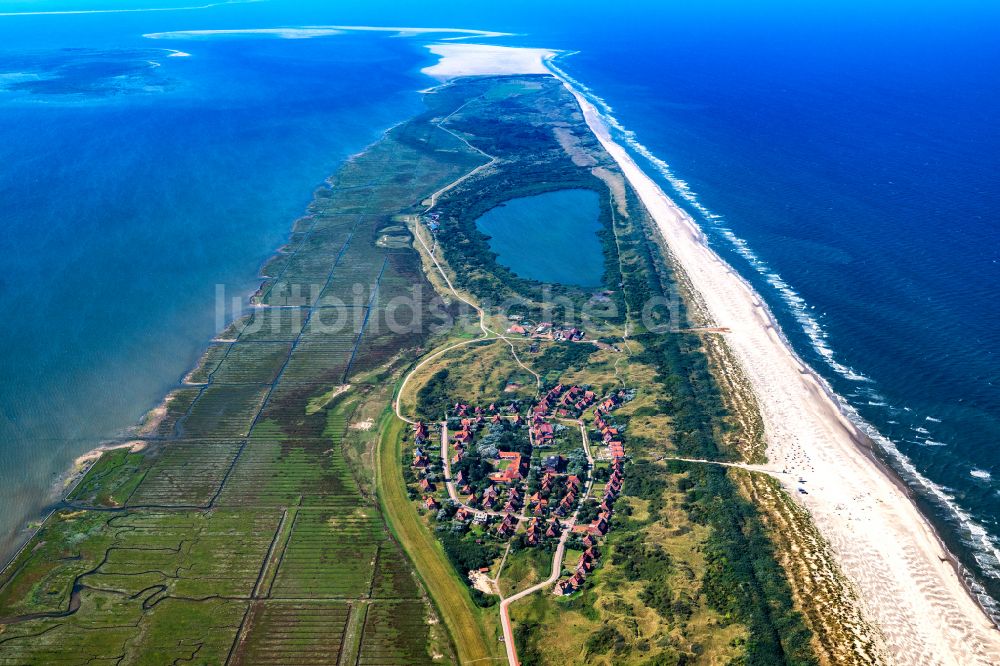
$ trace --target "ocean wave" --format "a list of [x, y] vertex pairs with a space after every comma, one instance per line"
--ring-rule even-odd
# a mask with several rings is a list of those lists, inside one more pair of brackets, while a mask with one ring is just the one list
[[991, 480], [992, 476], [991, 473], [985, 470], [975, 468], [970, 471], [970, 475], [975, 478], [983, 480]]
[[[630, 149], [637, 153], [658, 170], [680, 197], [702, 216], [704, 220], [730, 242], [736, 250], [780, 295], [808, 337], [814, 349], [835, 372], [846, 379], [858, 382], [871, 382], [869, 378], [838, 362], [827, 341], [827, 335], [803, 298], [760, 258], [746, 242], [725, 225], [722, 216], [711, 211], [700, 202], [688, 183], [677, 177], [666, 162], [657, 157], [614, 117], [612, 107], [603, 99], [549, 60], [546, 64], [558, 76], [570, 84], [598, 108], [604, 121]], [[955, 496], [945, 487], [924, 476], [898, 447], [861, 416], [854, 406], [831, 388], [825, 378], [819, 377], [846, 416], [893, 460], [893, 465], [909, 485], [916, 488], [956, 524], [982, 573], [991, 578], [1000, 579], [1000, 550], [985, 528], [955, 501]], [[1000, 621], [1000, 604], [986, 594], [974, 579], [967, 577], [966, 581], [991, 616]], [[920, 443], [925, 446], [946, 446], [942, 443], [928, 439]], [[913, 412], [910, 407], [901, 407], [904, 412]], [[574, 53], [565, 53], [559, 57], [566, 57]], [[928, 421], [939, 421], [929, 416]]]
[[[827, 340], [827, 334], [819, 321], [811, 312], [813, 308], [763, 259], [741, 238], [727, 226], [723, 217], [707, 208], [700, 200], [689, 184], [674, 173], [668, 163], [655, 155], [639, 141], [634, 132], [624, 127], [614, 116], [612, 107], [602, 98], [585, 85], [574, 79], [550, 60], [546, 63], [557, 75], [570, 83], [598, 108], [605, 121], [628, 147], [651, 164], [670, 185], [672, 189], [708, 223], [712, 229], [728, 241], [739, 255], [777, 292], [810, 341], [812, 348], [833, 370], [846, 379], [857, 382], [869, 382], [869, 378], [838, 361]], [[563, 58], [574, 54], [566, 53]]]
[[[1000, 549], [984, 527], [977, 522], [966, 510], [957, 503], [950, 489], [929, 479], [918, 470], [907, 456], [901, 452], [893, 441], [883, 435], [871, 424], [861, 417], [855, 408], [838, 394], [831, 392], [834, 397], [839, 400], [841, 408], [848, 416], [870, 439], [893, 459], [894, 465], [909, 485], [916, 487], [941, 510], [951, 518], [965, 537], [965, 543], [983, 573], [991, 578], [1000, 579]], [[1000, 618], [1000, 606], [992, 598], [989, 603], [984, 602], [994, 617]], [[921, 443], [925, 446], [946, 446], [941, 442], [928, 439]]]

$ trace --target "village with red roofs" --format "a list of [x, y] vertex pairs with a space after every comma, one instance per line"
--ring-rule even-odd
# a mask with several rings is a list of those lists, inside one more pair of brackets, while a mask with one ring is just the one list
[[[634, 391], [619, 389], [600, 397], [587, 386], [556, 384], [542, 393], [540, 398], [528, 405], [518, 401], [476, 406], [457, 401], [440, 422], [417, 421], [412, 427], [413, 442], [412, 471], [421, 505], [440, 526], [479, 544], [490, 543], [517, 549], [564, 546], [581, 552], [573, 567], [553, 587], [554, 595], [571, 595], [584, 587], [588, 576], [600, 563], [602, 539], [613, 529], [614, 505], [622, 490], [626, 452], [621, 428], [614, 420], [613, 411], [634, 397]], [[487, 566], [469, 572], [471, 582], [488, 572]]]

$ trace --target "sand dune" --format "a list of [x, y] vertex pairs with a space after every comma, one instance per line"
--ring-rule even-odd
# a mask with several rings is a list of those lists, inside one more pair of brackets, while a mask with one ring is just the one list
[[[678, 263], [705, 304], [713, 326], [728, 329], [725, 338], [757, 396], [765, 426], [769, 464], [791, 484], [801, 477], [809, 494], [803, 495], [790, 485], [785, 489], [808, 509], [818, 529], [830, 543], [846, 576], [856, 587], [866, 614], [881, 631], [891, 659], [898, 664], [1000, 664], [1000, 633], [967, 592], [933, 530], [898, 485], [865, 452], [868, 440], [844, 414], [820, 378], [791, 351], [761, 297], [707, 245], [703, 233], [687, 213], [677, 207], [613, 139], [595, 106], [566, 83], [579, 102], [589, 126], [617, 163], [651, 214]], [[553, 51], [459, 44], [428, 46], [443, 60], [423, 72], [441, 79], [472, 75], [540, 73]]]

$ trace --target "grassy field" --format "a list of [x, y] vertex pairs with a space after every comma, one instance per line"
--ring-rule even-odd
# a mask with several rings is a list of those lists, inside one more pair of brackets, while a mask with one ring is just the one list
[[[615, 348], [526, 341], [516, 343], [521, 359], [549, 385], [559, 382], [592, 386], [600, 393], [622, 386], [636, 390], [636, 399], [614, 413], [613, 420], [623, 431], [628, 455], [621, 506], [616, 506], [599, 568], [588, 577], [584, 590], [564, 600], [542, 591], [512, 606], [521, 664], [601, 663], [610, 664], [740, 663], [765, 665], [814, 663], [817, 644], [796, 604], [786, 565], [776, 551], [783, 543], [767, 530], [767, 509], [748, 502], [752, 491], [718, 467], [664, 463], [670, 455], [718, 459], [739, 458], [742, 427], [752, 422], [752, 410], [725, 398], [712, 372], [703, 339], [687, 330], [687, 306], [646, 212], [583, 121], [573, 100], [557, 82], [515, 85], [486, 78], [443, 90], [437, 102], [451, 95], [469, 97], [468, 88], [480, 93], [448, 119], [448, 128], [499, 161], [441, 196], [435, 207], [442, 227], [436, 238], [453, 283], [484, 307], [490, 327], [505, 331], [513, 314], [527, 322], [551, 321], [581, 325], [590, 338], [613, 344]], [[600, 195], [605, 270], [603, 291], [583, 290], [567, 285], [540, 285], [498, 264], [476, 222], [483, 213], [511, 199], [566, 188], [591, 189]], [[470, 346], [435, 359], [415, 377], [404, 404], [428, 417], [453, 400], [481, 404], [499, 401], [516, 365], [496, 342], [490, 346]], [[483, 556], [499, 559], [504, 549], [475, 528], [466, 533], [444, 513], [443, 524], [429, 517], [460, 569], [479, 566]], [[499, 588], [507, 594], [538, 579], [538, 566], [531, 554], [517, 553], [510, 558]], [[574, 448], [570, 439], [543, 452]], [[665, 307], [643, 313], [653, 298]]]
[[466, 584], [460, 579], [446, 557], [440, 545], [425, 528], [407, 494], [406, 487], [400, 471], [403, 463], [400, 443], [404, 424], [387, 413], [381, 425], [382, 436], [377, 460], [379, 499], [390, 529], [403, 546], [419, 573], [454, 641], [460, 663], [465, 664], [501, 658], [496, 638], [496, 626], [482, 609], [477, 608], [470, 598]]
[[[454, 651], [409, 560], [389, 532], [372, 488], [377, 431], [365, 430], [364, 423], [385, 411], [400, 367], [418, 353], [428, 333], [420, 327], [400, 332], [389, 327], [392, 301], [404, 296], [423, 315], [432, 294], [406, 230], [393, 219], [483, 161], [456, 138], [421, 121], [396, 127], [366, 151], [350, 159], [314, 196], [305, 216], [295, 223], [287, 244], [267, 263], [261, 288], [252, 300], [260, 306], [222, 332], [187, 377], [133, 433], [146, 446], [139, 451], [113, 450], [102, 456], [0, 577], [0, 664], [53, 663], [275, 663], [426, 664], [454, 662]], [[468, 623], [452, 620], [447, 626], [462, 628]]]
[[[606, 346], [515, 340], [517, 355], [547, 383], [565, 381], [592, 386], [599, 394], [623, 385], [637, 390], [637, 398], [613, 414], [628, 447], [626, 480], [598, 568], [580, 593], [563, 600], [543, 591], [513, 606], [521, 664], [814, 664], [812, 648], [835, 644], [840, 629], [812, 615], [813, 637], [793, 603], [805, 593], [836, 594], [832, 579], [816, 584], [779, 547], [807, 545], [814, 536], [774, 488], [728, 474], [720, 467], [663, 462], [671, 454], [705, 458], [738, 458], [737, 433], [753, 420], [751, 406], [723, 399], [699, 336], [674, 330], [647, 330], [643, 325], [686, 320], [686, 309], [642, 208], [586, 126], [568, 92], [554, 79], [477, 77], [436, 89], [426, 96], [428, 112], [396, 127], [330, 177], [269, 263], [251, 312], [219, 335], [190, 374], [133, 433], [147, 447], [105, 453], [0, 576], [0, 663], [317, 663], [398, 666], [504, 660], [497, 615], [487, 596], [470, 592], [462, 572], [498, 559], [506, 548], [480, 528], [435, 539], [436, 515], [419, 513], [410, 490], [406, 426], [390, 412], [392, 389], [413, 362], [444, 341], [471, 340], [479, 327], [454, 299], [435, 300], [444, 283], [411, 245], [414, 232], [435, 247], [456, 287], [485, 307], [488, 326], [502, 332], [513, 320], [580, 325]], [[509, 199], [565, 188], [587, 188], [600, 194], [605, 287], [598, 290], [532, 283], [498, 265], [474, 222], [479, 215]], [[469, 345], [436, 359], [414, 377], [401, 403], [409, 415], [432, 409], [421, 404], [420, 389], [438, 376], [437, 398], [489, 403], [534, 395], [534, 376], [519, 367], [506, 342]], [[499, 584], [507, 593], [537, 580], [547, 570], [537, 553], [514, 553]], [[432, 239], [418, 218], [428, 197], [487, 161], [466, 142], [499, 159], [436, 198], [442, 230]], [[443, 330], [399, 326], [399, 296], [424, 323], [452, 320]], [[640, 323], [635, 316], [650, 298], [662, 298], [671, 308]], [[579, 431], [571, 423], [559, 451], [579, 448]], [[783, 542], [779, 527], [792, 525], [798, 532]], [[772, 509], [765, 514], [748, 497]]]

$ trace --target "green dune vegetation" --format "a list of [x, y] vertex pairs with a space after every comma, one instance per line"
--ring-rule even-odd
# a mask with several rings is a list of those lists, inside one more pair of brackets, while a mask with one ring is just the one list
[[[598, 539], [600, 563], [573, 594], [554, 594], [551, 585], [513, 603], [510, 609], [519, 662], [523, 664], [682, 664], [686, 663], [803, 664], [832, 662], [829, 639], [838, 629], [835, 621], [818, 622], [799, 611], [806, 606], [780, 562], [793, 539], [778, 539], [770, 527], [772, 505], [751, 503], [749, 489], [759, 483], [775, 491], [767, 478], [715, 465], [682, 462], [671, 458], [759, 462], [759, 438], [746, 397], [724, 394], [713, 371], [719, 346], [688, 317], [683, 290], [642, 206], [585, 125], [574, 103], [557, 81], [520, 77], [520, 91], [511, 79], [468, 81], [446, 88], [434, 97], [460, 96], [467, 101], [446, 120], [446, 127], [492, 158], [492, 164], [459, 183], [435, 201], [424, 245], [436, 248], [433, 262], [425, 256], [424, 267], [447, 278], [456, 293], [480, 306], [488, 332], [481, 343], [454, 346], [457, 337], [414, 373], [399, 401], [408, 415], [429, 422], [447, 418], [452, 433], [479, 407], [488, 423], [496, 417], [489, 407], [517, 402], [522, 416], [556, 385], [584, 387], [601, 396], [625, 389], [635, 396], [612, 413], [627, 450], [623, 486], [607, 535]], [[471, 512], [456, 511], [443, 482], [447, 474], [434, 430], [422, 445], [427, 467], [404, 469], [413, 503], [448, 554], [458, 576], [480, 567], [484, 573], [468, 578], [476, 604], [487, 608], [548, 578], [558, 540], [529, 541], [531, 518], [540, 514], [532, 501], [513, 507], [518, 526], [509, 534], [503, 531], [503, 510], [482, 503], [498, 466], [493, 449], [525, 451], [513, 443], [501, 444], [500, 425], [477, 429], [460, 460], [450, 460], [451, 478], [461, 471], [466, 484], [459, 499]], [[567, 189], [598, 193], [603, 285], [585, 289], [569, 283], [544, 285], [511, 269], [518, 264], [493, 252], [479, 220], [504, 202]], [[553, 442], [534, 447], [523, 483], [524, 496], [537, 492], [549, 456], [561, 456], [573, 469], [583, 452], [575, 421], [589, 432], [595, 463], [590, 471], [599, 487], [611, 476], [609, 457], [599, 438], [593, 407], [566, 414]], [[560, 581], [570, 578], [585, 547], [576, 532], [568, 540]], [[547, 325], [585, 329], [584, 345], [537, 334]], [[577, 526], [598, 516], [600, 494], [581, 503]], [[424, 477], [436, 482], [433, 491], [417, 483]], [[852, 656], [841, 651], [837, 663], [848, 663]], [[501, 504], [510, 496], [506, 487], [499, 492]]]
[[[713, 340], [690, 330], [682, 290], [639, 202], [585, 125], [570, 94], [550, 76], [462, 79], [426, 94], [427, 112], [393, 129], [331, 176], [293, 227], [288, 243], [268, 263], [250, 313], [219, 334], [195, 369], [123, 443], [142, 443], [101, 454], [0, 574], [0, 663], [415, 664], [506, 661], [498, 601], [547, 579], [560, 536], [532, 538], [527, 503], [504, 534], [497, 514], [477, 523], [449, 498], [437, 422], [446, 419], [453, 435], [464, 428], [454, 403], [488, 413], [456, 467], [478, 510], [489, 485], [541, 494], [549, 464], [560, 488], [545, 491], [552, 507], [566, 501], [565, 521], [594, 526], [602, 520], [601, 491], [623, 476], [606, 532], [567, 532], [559, 580], [566, 581], [594, 542], [585, 582], [558, 596], [552, 584], [510, 605], [515, 642], [521, 664], [833, 664], [837, 621], [800, 612], [802, 593], [838, 594], [809, 587], [806, 574], [788, 558], [795, 528], [776, 538], [769, 515], [774, 504], [785, 527], [802, 524], [774, 487], [747, 472], [671, 459], [742, 460], [753, 408], [719, 387]], [[476, 220], [505, 201], [566, 190], [595, 192], [600, 286], [544, 285], [499, 264]], [[549, 434], [516, 421], [557, 388], [575, 387], [585, 406], [545, 411]], [[614, 454], [605, 419], [613, 423], [626, 453]], [[570, 476], [581, 484], [568, 501]]]

